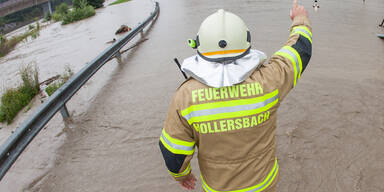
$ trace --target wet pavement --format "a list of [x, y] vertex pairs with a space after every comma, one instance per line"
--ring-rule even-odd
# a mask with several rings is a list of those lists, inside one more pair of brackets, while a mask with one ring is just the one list
[[[279, 49], [287, 39], [291, 22], [288, 15], [291, 2], [287, 0], [243, 1], [216, 0], [210, 1], [164, 1], [159, 1], [161, 9], [160, 16], [152, 28], [144, 33], [149, 40], [123, 55], [123, 63], [116, 64], [104, 84], [89, 101], [91, 105], [85, 109], [83, 113], [75, 113], [72, 122], [68, 122], [65, 132], [67, 136], [62, 146], [57, 152], [53, 168], [26, 187], [27, 191], [159, 191], [183, 191], [170, 177], [167, 172], [158, 147], [158, 140], [172, 95], [183, 80], [183, 76], [172, 61], [174, 57], [182, 59], [195, 53], [187, 46], [186, 39], [194, 37], [202, 20], [217, 9], [222, 8], [240, 15], [248, 25], [252, 35], [252, 46], [267, 53], [269, 56]], [[343, 0], [344, 1], [319, 1], [320, 7], [316, 12], [312, 9], [312, 1], [302, 2], [309, 12], [313, 27], [313, 56], [299, 83], [282, 104], [279, 113], [277, 136], [280, 171], [279, 191], [284, 192], [330, 191], [377, 192], [383, 191], [384, 152], [381, 148], [384, 144], [384, 105], [381, 101], [381, 97], [384, 93], [384, 41], [376, 37], [376, 33], [384, 31], [377, 26], [383, 18], [384, 2]], [[144, 6], [146, 10], [152, 10], [151, 4], [146, 0], [128, 2], [123, 12], [141, 13]], [[108, 41], [107, 37], [101, 41], [97, 38], [85, 41], [96, 45]], [[199, 175], [196, 159], [193, 159], [192, 169], [195, 175]], [[84, 97], [80, 95], [68, 104], [76, 109], [76, 102]], [[85, 45], [81, 45], [77, 50], [88, 49]], [[202, 191], [199, 185], [195, 191]], [[104, 23], [110, 22], [106, 16]], [[14, 170], [12, 176], [17, 177]]]

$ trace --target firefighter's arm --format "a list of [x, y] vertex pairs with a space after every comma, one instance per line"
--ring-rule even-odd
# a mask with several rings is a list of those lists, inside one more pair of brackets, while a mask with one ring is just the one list
[[194, 153], [195, 149], [195, 143], [194, 139], [193, 132], [186, 120], [181, 116], [178, 98], [182, 99], [176, 95], [179, 93], [176, 93], [170, 105], [164, 127], [161, 134], [160, 139], [159, 146], [166, 164], [169, 173], [174, 179], [178, 181], [182, 181], [187, 178], [191, 177], [191, 169], [190, 162]]
[[290, 35], [288, 40], [282, 48], [273, 55], [271, 57], [269, 63], [269, 68], [275, 73], [279, 73], [281, 77], [278, 83], [280, 88], [279, 94], [281, 99], [285, 97], [289, 90], [295, 87], [301, 76], [308, 64], [311, 57], [312, 51], [312, 31], [310, 21], [307, 13], [303, 6], [296, 5], [295, 0], [291, 11], [290, 16], [293, 21], [292, 25], [290, 29]]

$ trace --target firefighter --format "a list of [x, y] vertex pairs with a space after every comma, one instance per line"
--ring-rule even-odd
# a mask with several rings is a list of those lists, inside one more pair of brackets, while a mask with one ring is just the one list
[[312, 33], [307, 11], [294, 0], [290, 15], [293, 22], [290, 31], [289, 39], [283, 47], [271, 56], [268, 63], [264, 63], [268, 57], [262, 52], [251, 48], [251, 34], [242, 19], [236, 15], [221, 9], [206, 18], [201, 25], [196, 40], [189, 40], [190, 46], [197, 49], [197, 54], [184, 60], [182, 70], [190, 76], [177, 90], [171, 102], [163, 129], [160, 138], [159, 146], [169, 172], [180, 184], [184, 189], [194, 189], [196, 180], [192, 172], [190, 162], [197, 147], [197, 156], [201, 175], [201, 181], [204, 191], [211, 192], [229, 191], [236, 192], [243, 192], [276, 191], [276, 185], [279, 174], [279, 167], [276, 156], [276, 141], [275, 136], [278, 107], [290, 90], [296, 86], [309, 62], [312, 50]]

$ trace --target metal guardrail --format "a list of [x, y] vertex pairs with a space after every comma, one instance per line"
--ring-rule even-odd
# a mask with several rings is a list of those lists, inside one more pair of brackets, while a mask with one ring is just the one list
[[159, 3], [155, 1], [155, 9], [145, 21], [137, 26], [121, 39], [108, 48], [83, 68], [70, 79], [51, 96], [49, 98], [35, 113], [18, 128], [16, 130], [3, 144], [0, 148], [0, 181], [8, 170], [27, 146], [39, 132], [60, 109], [64, 118], [70, 117], [65, 104], [78, 90], [112, 57], [120, 55], [120, 51], [124, 46], [147, 26], [150, 22], [156, 18], [159, 12]]

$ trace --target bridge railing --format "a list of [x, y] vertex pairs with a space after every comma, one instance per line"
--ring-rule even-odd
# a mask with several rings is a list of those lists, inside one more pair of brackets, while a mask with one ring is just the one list
[[12, 165], [27, 146], [39, 132], [60, 109], [64, 118], [70, 117], [66, 107], [66, 103], [104, 64], [112, 58], [120, 55], [120, 50], [139, 33], [142, 32], [145, 27], [158, 16], [159, 10], [159, 3], [155, 1], [155, 6], [154, 10], [146, 20], [133, 29], [121, 39], [116, 42], [99, 55], [71, 78], [42, 104], [38, 110], [18, 128], [15, 131], [0, 147], [0, 181]]

